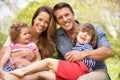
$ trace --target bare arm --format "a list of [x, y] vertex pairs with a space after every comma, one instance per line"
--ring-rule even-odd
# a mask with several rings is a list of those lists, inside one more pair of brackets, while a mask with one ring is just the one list
[[32, 50], [21, 50], [23, 51], [14, 52], [11, 56], [12, 56], [12, 58], [17, 57], [28, 56], [26, 57], [32, 58], [35, 54], [34, 55]]
[[41, 60], [41, 56], [39, 52], [35, 52], [36, 60], [34, 61], [38, 61]]
[[2, 54], [0, 61], [0, 68], [2, 69], [4, 65], [5, 63], [6, 65], [6, 63], [10, 57], [11, 53], [11, 49], [8, 47], [3, 47], [2, 50], [4, 52], [0, 53]]
[[3, 46], [0, 51], [0, 60], [3, 55], [7, 47], [8, 46]]
[[108, 58], [112, 56], [112, 50], [104, 46], [103, 46], [99, 48], [91, 51], [88, 51], [85, 57], [85, 58], [89, 58], [100, 61], [101, 60], [107, 59]]
[[66, 60], [74, 62], [75, 61], [81, 60], [85, 58], [90, 58], [98, 61], [103, 60], [112, 56], [112, 50], [104, 46], [103, 46], [99, 48], [94, 50], [83, 51], [79, 52], [81, 51], [71, 51], [67, 53], [66, 52], [65, 58]]
[[39, 52], [34, 52], [31, 54], [35, 54], [34, 57], [30, 58], [29, 56], [26, 56], [26, 58], [33, 62], [41, 60], [41, 57]]

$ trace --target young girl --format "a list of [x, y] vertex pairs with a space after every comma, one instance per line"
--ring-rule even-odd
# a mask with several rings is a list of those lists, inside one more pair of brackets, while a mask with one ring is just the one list
[[[31, 42], [30, 43], [31, 35], [31, 30], [30, 28], [26, 23], [22, 22], [17, 22], [13, 24], [10, 28], [10, 36], [11, 42], [12, 42], [6, 50], [2, 58], [0, 64], [1, 62], [0, 68], [4, 68], [2, 69], [7, 72], [12, 70], [26, 66], [36, 61], [41, 60], [41, 57], [38, 51], [38, 49], [35, 43]], [[32, 52], [30, 53], [29, 54], [25, 56], [21, 56], [21, 55], [18, 57], [11, 57], [12, 54], [16, 54], [15, 52], [23, 51], [27, 51], [25, 50]], [[17, 61], [19, 60], [23, 60], [26, 64], [24, 65], [20, 64], [22, 65], [18, 65]], [[31, 58], [29, 55], [32, 54], [35, 56]]]
[[[75, 80], [80, 76], [87, 73], [94, 68], [95, 64], [95, 61], [89, 59], [85, 59], [82, 61], [75, 62], [71, 62], [67, 61], [54, 59], [50, 58], [46, 58], [46, 59], [39, 61], [28, 66], [24, 68], [15, 70], [10, 72], [10, 73], [19, 77], [23, 77], [25, 74], [38, 72], [44, 70], [46, 68], [48, 68], [54, 71], [56, 76], [53, 75], [51, 75], [55, 77], [54, 78], [53, 80], [65, 80], [63, 79], [71, 80]], [[95, 47], [96, 39], [96, 32], [94, 28], [91, 24], [86, 23], [86, 24], [81, 25], [79, 29], [75, 32], [74, 42], [76, 42], [76, 46], [72, 49], [75, 50], [81, 50], [79, 51], [86, 50], [92, 50], [92, 47]], [[45, 75], [47, 76], [48, 75], [44, 74]], [[87, 54], [86, 52], [85, 54]]]

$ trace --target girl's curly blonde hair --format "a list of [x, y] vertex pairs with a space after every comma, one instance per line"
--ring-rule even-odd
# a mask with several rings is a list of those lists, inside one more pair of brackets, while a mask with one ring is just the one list
[[21, 32], [22, 27], [23, 28], [28, 28], [26, 27], [31, 28], [26, 24], [28, 23], [20, 22], [17, 22], [13, 23], [10, 27], [10, 28], [9, 32], [12, 43], [17, 43], [17, 40]]

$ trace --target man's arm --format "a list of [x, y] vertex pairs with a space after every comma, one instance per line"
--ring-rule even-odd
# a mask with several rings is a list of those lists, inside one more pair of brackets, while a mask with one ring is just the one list
[[68, 52], [65, 54], [65, 58], [66, 60], [74, 62], [75, 61], [83, 60], [84, 58], [88, 58], [99, 61], [102, 60], [103, 60], [112, 56], [112, 50], [111, 49], [104, 46], [101, 46], [101, 47], [94, 50], [80, 51], [76, 51], [76, 50]]
[[83, 58], [90, 58], [98, 61], [103, 60], [112, 56], [112, 50], [111, 49], [104, 46], [103, 46], [99, 48], [94, 50], [88, 51], [83, 52], [86, 53], [87, 53], [85, 57]]

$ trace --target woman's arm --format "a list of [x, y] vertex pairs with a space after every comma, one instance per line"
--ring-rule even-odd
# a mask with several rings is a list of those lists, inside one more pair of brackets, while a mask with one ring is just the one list
[[6, 63], [10, 57], [11, 55], [11, 48], [9, 47], [5, 47], [1, 48], [6, 50], [2, 50], [4, 51], [4, 54], [3, 52], [0, 60], [0, 69], [3, 69], [4, 64], [6, 64]]
[[19, 51], [12, 53], [11, 57], [13, 58], [17, 57], [21, 57], [25, 56], [31, 58], [33, 58], [35, 54], [34, 53], [33, 51], [29, 50], [21, 50], [23, 51]]
[[4, 43], [0, 51], [0, 60], [2, 56], [4, 54], [6, 50], [12, 43], [10, 39], [10, 36], [8, 36], [8, 37]]

